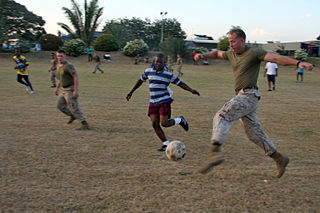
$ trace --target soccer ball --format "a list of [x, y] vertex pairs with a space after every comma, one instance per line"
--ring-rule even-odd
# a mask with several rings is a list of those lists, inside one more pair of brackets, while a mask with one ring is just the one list
[[186, 153], [186, 148], [185, 144], [180, 141], [175, 140], [177, 141], [173, 141], [167, 146], [166, 150], [166, 154], [168, 158], [169, 159], [175, 161], [179, 160], [185, 157]]

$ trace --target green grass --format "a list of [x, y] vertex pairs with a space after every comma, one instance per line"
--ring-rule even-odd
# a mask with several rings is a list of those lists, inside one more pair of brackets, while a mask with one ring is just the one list
[[291, 161], [285, 174], [281, 179], [276, 179], [276, 166], [272, 159], [265, 156], [262, 150], [248, 140], [240, 124], [236, 122], [229, 132], [223, 151], [226, 161], [207, 175], [196, 174], [196, 170], [205, 162], [211, 135], [212, 119], [215, 113], [227, 101], [233, 97], [233, 77], [230, 66], [227, 62], [211, 61], [209, 66], [185, 64], [183, 68], [183, 81], [201, 93], [200, 98], [172, 85], [175, 100], [172, 106], [172, 117], [183, 116], [189, 121], [190, 131], [186, 133], [180, 126], [172, 127], [164, 130], [170, 140], [181, 140], [187, 145], [187, 153], [186, 158], [178, 162], [169, 161], [164, 154], [156, 151], [161, 144], [152, 129], [150, 119], [146, 116], [149, 97], [147, 83], [138, 89], [128, 103], [125, 98], [147, 65], [143, 64], [135, 65], [129, 59], [114, 53], [112, 63], [104, 63], [101, 67], [105, 70], [105, 74], [92, 74], [95, 64], [86, 62], [86, 57], [69, 58], [79, 72], [80, 80], [80, 106], [93, 130], [82, 132], [74, 130], [81, 125], [77, 122], [67, 126], [68, 118], [56, 109], [56, 97], [50, 85], [49, 64], [49, 53], [43, 52], [26, 55], [30, 65], [30, 79], [36, 91], [34, 95], [27, 94], [24, 87], [16, 82], [16, 74], [13, 68], [14, 64], [8, 55], [1, 54], [0, 89], [0, 206], [1, 212], [212, 212], [317, 212], [319, 208], [320, 188], [319, 146], [320, 112], [320, 74], [318, 68], [311, 72], [305, 72], [305, 83], [295, 83], [295, 67], [280, 67], [276, 91], [268, 92], [266, 79], [260, 73], [259, 84], [262, 99], [257, 113], [263, 128], [281, 152], [289, 155]]

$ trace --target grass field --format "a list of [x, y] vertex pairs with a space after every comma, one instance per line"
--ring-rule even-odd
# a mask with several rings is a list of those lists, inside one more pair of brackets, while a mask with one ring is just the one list
[[229, 132], [223, 151], [226, 161], [207, 175], [200, 175], [195, 172], [206, 160], [211, 133], [212, 119], [216, 111], [233, 96], [233, 78], [230, 65], [225, 62], [211, 62], [209, 66], [183, 65], [183, 81], [201, 93], [200, 98], [172, 85], [175, 100], [172, 106], [173, 118], [182, 115], [189, 121], [190, 129], [187, 133], [179, 125], [165, 130], [169, 140], [181, 140], [187, 145], [187, 156], [180, 162], [169, 161], [164, 154], [155, 150], [162, 145], [152, 130], [150, 119], [146, 116], [149, 97], [147, 83], [138, 89], [128, 103], [125, 98], [147, 65], [145, 64], [135, 65], [128, 59], [116, 53], [111, 63], [105, 63], [101, 66], [105, 73], [92, 74], [94, 64], [86, 62], [86, 57], [69, 58], [78, 70], [80, 78], [80, 92], [79, 103], [92, 129], [88, 131], [76, 131], [79, 122], [67, 125], [68, 117], [57, 110], [54, 90], [50, 88], [49, 69], [49, 52], [27, 54], [30, 65], [30, 78], [36, 93], [32, 95], [26, 93], [25, 87], [16, 82], [16, 73], [13, 69], [14, 63], [8, 55], [0, 55], [0, 91], [0, 212], [298, 212], [320, 212], [320, 75], [319, 68], [305, 74], [305, 82], [296, 84], [294, 67], [280, 67], [276, 91], [268, 92], [266, 80], [260, 72], [259, 85], [262, 98], [257, 112], [263, 128], [281, 152], [289, 155], [291, 161], [284, 176], [280, 179], [276, 178], [276, 166], [272, 159], [264, 155], [263, 151], [248, 140], [238, 121]]

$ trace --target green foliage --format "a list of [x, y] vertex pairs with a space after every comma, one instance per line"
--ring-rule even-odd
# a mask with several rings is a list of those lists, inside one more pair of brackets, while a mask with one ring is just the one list
[[131, 41], [135, 39], [142, 39], [147, 43], [150, 48], [159, 47], [161, 36], [161, 28], [163, 23], [164, 34], [163, 34], [165, 39], [169, 37], [186, 38], [186, 34], [181, 28], [181, 24], [175, 19], [170, 19], [158, 20], [153, 23], [151, 23], [149, 19], [142, 20], [135, 17], [131, 19], [123, 18], [125, 19], [119, 19], [108, 21], [103, 28], [103, 32], [111, 34], [115, 36], [121, 48], [125, 46], [127, 42]]
[[181, 54], [179, 55], [183, 58], [191, 57], [191, 50], [187, 48], [187, 47], [185, 44], [184, 39], [180, 38], [168, 38], [164, 43], [162, 47], [161, 46], [161, 51], [166, 55], [174, 56], [173, 57], [175, 61], [176, 59], [177, 54]]
[[22, 41], [29, 41], [33, 42], [38, 40], [41, 35], [45, 33], [44, 26], [45, 22], [42, 18], [27, 10], [25, 6], [18, 3], [12, 0], [0, 0], [0, 42], [3, 43], [11, 39], [18, 39]]
[[208, 49], [204, 47], [199, 47], [201, 48], [198, 48], [194, 51], [197, 53], [205, 53], [210, 51]]
[[294, 54], [294, 57], [295, 59], [305, 61], [306, 60], [308, 55], [304, 50], [300, 49], [298, 50], [296, 50]]
[[66, 53], [67, 55], [76, 57], [80, 55], [86, 54], [86, 46], [85, 42], [79, 39], [75, 39], [68, 41], [64, 42], [64, 44], [62, 48]]
[[135, 40], [128, 42], [124, 48], [123, 52], [124, 54], [124, 55], [132, 57], [136, 56], [138, 54], [142, 55], [141, 56], [145, 55], [148, 51], [149, 48], [147, 44], [141, 39], [135, 39]]
[[89, 47], [93, 40], [93, 36], [100, 23], [99, 19], [103, 13], [103, 7], [99, 8], [98, 4], [98, 0], [92, 0], [88, 5], [87, 0], [84, 0], [84, 16], [83, 11], [75, 0], [71, 0], [72, 5], [72, 9], [64, 7], [62, 8], [67, 17], [71, 23], [74, 29], [73, 31], [67, 24], [61, 23], [57, 23], [66, 31], [67, 31], [72, 38], [76, 39], [78, 38], [84, 41], [87, 47]]
[[98, 51], [104, 51], [108, 52], [111, 51], [115, 51], [119, 49], [119, 46], [114, 36], [110, 34], [101, 34], [94, 42], [94, 49]]
[[221, 38], [220, 38], [217, 48], [219, 50], [226, 51], [228, 50], [230, 45], [228, 39], [229, 38], [225, 36]]
[[52, 34], [45, 34], [41, 36], [38, 42], [42, 45], [41, 46], [42, 50], [52, 51], [56, 51], [57, 50], [62, 46], [63, 46], [63, 43], [60, 37], [56, 36]]

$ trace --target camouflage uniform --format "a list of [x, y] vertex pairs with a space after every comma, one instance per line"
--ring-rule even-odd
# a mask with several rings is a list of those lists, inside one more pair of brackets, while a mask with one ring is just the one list
[[[258, 107], [258, 103], [260, 99], [260, 94], [257, 87], [257, 82], [261, 60], [262, 62], [267, 51], [260, 49], [246, 47], [246, 51], [239, 56], [231, 51], [225, 52], [222, 56], [227, 60], [229, 60], [233, 68], [233, 73], [235, 77], [235, 90], [237, 95], [224, 105], [216, 114], [213, 120], [213, 127], [212, 140], [213, 144], [223, 144], [227, 134], [233, 123], [239, 119], [241, 122], [249, 139], [263, 149], [267, 155], [272, 155], [276, 150], [275, 146], [268, 137], [261, 127], [258, 119], [256, 113]], [[248, 66], [249, 63], [252, 66]]]
[[79, 107], [78, 100], [74, 98], [73, 99], [74, 83], [72, 74], [76, 71], [73, 65], [67, 61], [65, 61], [63, 65], [64, 66], [59, 67], [58, 70], [61, 86], [59, 89], [59, 95], [57, 103], [57, 107], [60, 111], [69, 116], [73, 116], [77, 119], [81, 121], [81, 122], [86, 120], [86, 119]]
[[270, 155], [276, 151], [276, 148], [262, 129], [259, 121], [256, 115], [258, 104], [260, 97], [259, 91], [256, 89], [242, 89], [239, 93], [222, 107], [216, 114], [213, 120], [213, 125], [212, 142], [217, 141], [221, 144], [223, 144], [226, 138], [227, 133], [231, 127], [233, 123], [239, 119], [241, 122], [249, 139], [263, 149], [267, 155]]

